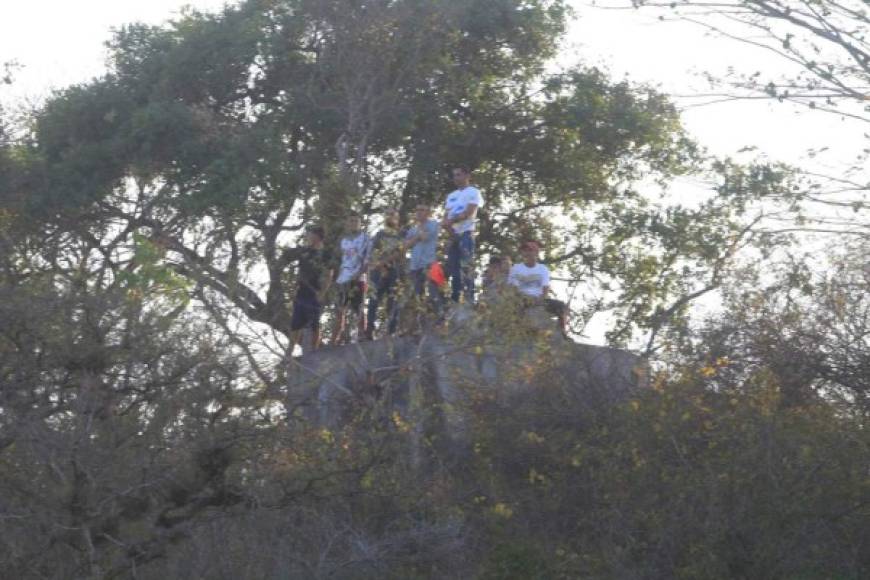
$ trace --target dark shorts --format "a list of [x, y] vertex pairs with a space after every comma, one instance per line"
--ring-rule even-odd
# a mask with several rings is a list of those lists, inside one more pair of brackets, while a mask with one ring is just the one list
[[[549, 314], [553, 316], [558, 316], [560, 317], [567, 313], [567, 305], [566, 303], [556, 299], [544, 298], [543, 303], [544, 310]], [[524, 309], [542, 304], [538, 299], [533, 299], [525, 296], [521, 303]]]
[[358, 310], [361, 308], [366, 291], [366, 283], [358, 280], [348, 282], [338, 285], [338, 307], [349, 307], [353, 310]]
[[545, 310], [552, 315], [556, 316], [560, 316], [564, 315], [567, 310], [567, 304], [557, 299], [545, 298], [544, 301]]
[[376, 293], [381, 294], [394, 291], [397, 287], [397, 285], [400, 275], [398, 267], [394, 266], [383, 268], [375, 268], [371, 270], [370, 275], [371, 286]]
[[322, 307], [314, 294], [300, 291], [294, 300], [291, 322], [291, 331], [297, 331], [308, 328], [315, 331], [319, 330]]

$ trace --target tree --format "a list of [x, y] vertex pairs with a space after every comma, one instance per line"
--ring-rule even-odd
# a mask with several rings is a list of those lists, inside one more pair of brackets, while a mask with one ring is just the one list
[[[636, 7], [657, 7], [672, 10], [674, 15], [696, 23], [716, 33], [759, 48], [778, 56], [794, 70], [794, 75], [779, 79], [765, 79], [760, 71], [734, 78], [734, 87], [755, 94], [825, 110], [870, 123], [867, 83], [870, 78], [870, 15], [861, 1], [742, 0], [720, 3], [707, 3], [688, 0], [668, 4], [642, 1], [632, 3]], [[723, 97], [742, 98], [740, 93]]]
[[[721, 221], [701, 220], [718, 233], [684, 227], [703, 213], [651, 203], [641, 185], [654, 177], [662, 188], [673, 175], [698, 171], [728, 188], [728, 181], [682, 131], [675, 107], [650, 88], [611, 81], [598, 70], [578, 67], [554, 74], [546, 70], [565, 24], [566, 9], [559, 1], [402, 2], [270, 2], [250, 0], [215, 15], [192, 12], [163, 27], [129, 25], [111, 43], [111, 71], [101, 79], [60, 92], [37, 114], [32, 138], [16, 147], [24, 210], [49, 222], [72, 222], [141, 235], [164, 248], [166, 264], [201, 287], [200, 297], [219, 310], [226, 302], [247, 319], [285, 336], [289, 332], [288, 293], [294, 241], [304, 223], [317, 219], [332, 227], [352, 205], [364, 210], [440, 200], [446, 169], [456, 162], [471, 163], [488, 195], [481, 236], [482, 251], [511, 252], [518, 237], [541, 236], [550, 247], [549, 261], [577, 279], [596, 275], [594, 305], [605, 304], [606, 288], [622, 288], [619, 327], [612, 335], [622, 340], [665, 323], [706, 286], [715, 287], [732, 243], [700, 249], [699, 239], [753, 241], [744, 233], [746, 212], [725, 195], [712, 202]], [[771, 182], [739, 195], [766, 195], [775, 185]], [[580, 232], [587, 234], [585, 243], [565, 244]], [[685, 271], [683, 259], [698, 267]]]
[[[57, 93], [25, 125], [0, 136], [0, 564], [19, 578], [312, 577], [696, 577], [867, 576], [867, 432], [858, 402], [866, 363], [860, 277], [845, 258], [837, 276], [815, 286], [814, 316], [795, 324], [795, 307], [753, 310], [736, 297], [732, 307], [751, 334], [732, 333], [726, 322], [700, 336], [687, 322], [692, 301], [721, 289], [734, 293], [735, 257], [748, 247], [766, 257], [781, 241], [759, 231], [758, 203], [790, 194], [789, 168], [712, 159], [683, 133], [675, 106], [657, 92], [579, 65], [554, 74], [549, 67], [567, 16], [561, 2], [454, 1], [249, 0], [215, 14], [190, 13], [161, 27], [127, 26], [111, 42], [111, 69], [104, 77]], [[444, 169], [459, 161], [472, 163], [488, 197], [480, 234], [483, 252], [509, 252], [516, 241], [532, 234], [548, 243], [548, 262], [594, 295], [584, 313], [615, 311], [612, 342], [626, 342], [644, 330], [648, 352], [680, 352], [647, 391], [621, 401], [608, 383], [589, 391], [555, 359], [547, 333], [523, 324], [509, 301], [480, 315], [450, 344], [468, 364], [481, 364], [474, 333], [487, 328], [485, 346], [499, 342], [530, 388], [519, 392], [468, 385], [466, 444], [458, 451], [417, 430], [394, 404], [406, 368], [386, 366], [363, 374], [335, 426], [310, 421], [286, 394], [287, 299], [297, 231], [315, 218], [329, 225], [352, 206], [368, 210], [440, 199]], [[680, 207], [656, 198], [681, 173], [710, 179], [710, 196]], [[839, 332], [820, 355], [807, 348], [807, 337]], [[432, 408], [432, 422], [450, 421], [447, 397]], [[771, 310], [788, 341], [762, 323]], [[411, 445], [424, 448], [429, 462], [414, 461]]]
[[725, 285], [723, 314], [706, 321], [700, 328], [691, 357], [696, 364], [716, 366], [715, 361], [730, 361], [716, 373], [726, 383], [735, 381], [747, 367], [768, 375], [776, 384], [785, 407], [800, 407], [820, 398], [833, 402], [847, 412], [866, 417], [870, 387], [867, 382], [870, 353], [867, 291], [870, 279], [868, 275], [867, 244], [862, 240], [849, 244], [829, 247], [825, 265], [821, 269], [816, 256], [792, 256], [791, 260], [776, 267], [766, 264], [749, 265]]
[[[738, 0], [719, 2], [684, 0], [669, 2], [639, 0], [629, 3], [604, 4], [605, 7], [656, 10], [662, 20], [677, 19], [695, 24], [718, 36], [751, 46], [776, 57], [782, 66], [774, 73], [736, 65], [720, 78], [709, 72], [707, 77], [719, 92], [692, 96], [705, 106], [736, 99], [768, 99], [795, 104], [810, 110], [829, 113], [856, 124], [865, 131], [870, 118], [870, 17], [865, 2], [858, 0], [835, 1], [821, 0]], [[802, 178], [799, 189], [787, 195], [780, 221], [769, 224], [770, 230], [864, 238], [868, 237], [868, 177], [865, 170], [870, 147], [866, 146], [849, 159], [847, 168], [836, 173], [823, 169], [795, 168]], [[821, 140], [809, 154], [813, 158], [835, 144]]]
[[[367, 471], [393, 453], [366, 407], [330, 442], [324, 442], [308, 424], [283, 420], [275, 409], [277, 370], [270, 366], [268, 376], [236, 337], [192, 308], [188, 283], [159, 260], [160, 249], [141, 237], [134, 248], [126, 247], [126, 232], [105, 233], [99, 243], [87, 229], [77, 235], [59, 228], [44, 229], [6, 214], [0, 222], [0, 321], [0, 562], [7, 574], [22, 578], [121, 578], [164, 558], [214, 520], [242, 517], [252, 509], [299, 511], [312, 496], [329, 493], [339, 501]], [[350, 439], [355, 447], [335, 452]]]

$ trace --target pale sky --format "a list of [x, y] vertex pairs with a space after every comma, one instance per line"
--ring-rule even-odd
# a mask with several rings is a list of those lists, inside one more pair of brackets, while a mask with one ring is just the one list
[[[764, 77], [773, 80], [787, 72], [787, 63], [770, 53], [726, 39], [712, 37], [693, 24], [682, 22], [662, 22], [657, 19], [659, 12], [603, 10], [578, 6], [579, 18], [569, 37], [574, 47], [573, 52], [588, 62], [600, 63], [615, 76], [627, 75], [632, 79], [649, 83], [672, 95], [701, 94], [712, 91], [699, 74], [706, 71], [722, 77], [730, 67], [746, 73], [761, 71]], [[850, 162], [868, 144], [864, 134], [867, 125], [852, 121], [843, 121], [834, 115], [768, 100], [752, 101], [743, 100], [694, 108], [683, 108], [684, 125], [705, 145], [717, 154], [730, 155], [747, 146], [754, 146], [771, 158], [791, 163], [812, 164], [821, 169], [837, 166], [839, 161]], [[810, 148], [832, 147], [825, 155], [808, 160], [805, 154]], [[674, 98], [677, 103], [686, 106], [699, 100]]]

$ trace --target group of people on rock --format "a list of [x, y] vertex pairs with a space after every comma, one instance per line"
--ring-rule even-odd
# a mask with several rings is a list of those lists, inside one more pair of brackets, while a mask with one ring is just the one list
[[[346, 341], [348, 313], [356, 313], [358, 336], [372, 339], [381, 304], [386, 306], [385, 322], [389, 335], [398, 332], [400, 299], [410, 294], [427, 305], [429, 310], [439, 321], [443, 321], [447, 298], [442, 290], [450, 279], [449, 296], [452, 301], [474, 304], [476, 291], [474, 261], [476, 251], [475, 234], [478, 212], [485, 202], [479, 190], [471, 184], [471, 170], [460, 165], [451, 171], [456, 190], [447, 196], [441, 221], [433, 219], [431, 207], [421, 204], [416, 207], [413, 223], [405, 232], [400, 230], [400, 214], [393, 208], [383, 214], [383, 227], [372, 236], [364, 230], [361, 216], [353, 213], [347, 218], [339, 244], [340, 261], [335, 268], [331, 267], [330, 253], [325, 249], [325, 230], [318, 225], [306, 228], [305, 246], [300, 249], [297, 272], [298, 288], [294, 299], [291, 325], [293, 346], [301, 344], [305, 330], [312, 332], [311, 344], [317, 349], [321, 341], [320, 320], [328, 292], [334, 288], [337, 299], [332, 338], [333, 345]], [[484, 295], [494, 297], [513, 287], [525, 304], [542, 304], [548, 312], [559, 318], [562, 331], [566, 333], [567, 305], [549, 297], [550, 275], [548, 268], [538, 261], [539, 245], [533, 241], [525, 241], [520, 248], [523, 262], [512, 265], [509, 256], [496, 256], [491, 259], [483, 278]], [[449, 234], [443, 268], [437, 254], [441, 230]]]

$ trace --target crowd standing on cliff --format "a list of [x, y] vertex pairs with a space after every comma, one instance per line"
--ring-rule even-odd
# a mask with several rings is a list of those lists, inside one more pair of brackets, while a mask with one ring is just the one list
[[[398, 331], [400, 312], [410, 298], [420, 307], [416, 310], [432, 317], [437, 326], [444, 323], [449, 302], [474, 305], [476, 300], [475, 260], [477, 249], [475, 236], [479, 210], [485, 202], [479, 189], [472, 184], [470, 168], [459, 166], [451, 170], [455, 189], [446, 197], [441, 222], [432, 218], [432, 208], [424, 204], [417, 205], [411, 225], [404, 233], [400, 228], [401, 215], [397, 209], [384, 211], [382, 228], [371, 236], [365, 229], [360, 215], [352, 214], [345, 220], [334, 265], [332, 256], [336, 255], [325, 248], [325, 232], [322, 226], [309, 226], [306, 230], [304, 247], [300, 249], [297, 265], [297, 288], [293, 303], [291, 327], [293, 347], [302, 344], [306, 331], [310, 332], [310, 348], [317, 349], [321, 343], [321, 320], [328, 295], [336, 296], [332, 344], [341, 344], [351, 340], [349, 317], [355, 318], [356, 337], [373, 340], [380, 309], [384, 307], [386, 332], [392, 335]], [[482, 279], [484, 296], [491, 300], [510, 291], [524, 308], [540, 305], [549, 313], [558, 318], [563, 334], [567, 332], [568, 309], [566, 304], [550, 297], [550, 271], [538, 258], [540, 247], [536, 241], [528, 240], [520, 244], [521, 263], [513, 264], [507, 254], [492, 257]], [[441, 231], [446, 237], [445, 251], [440, 260], [438, 253]]]

